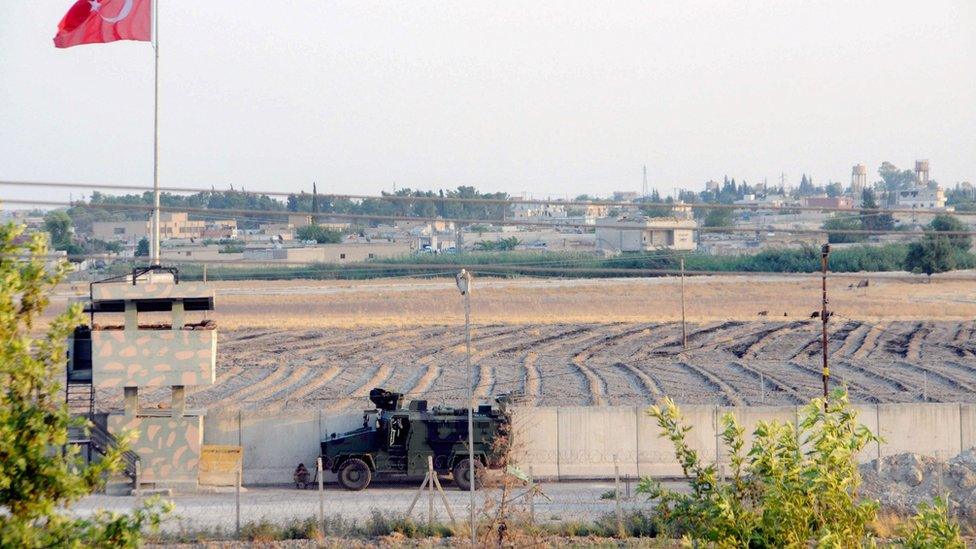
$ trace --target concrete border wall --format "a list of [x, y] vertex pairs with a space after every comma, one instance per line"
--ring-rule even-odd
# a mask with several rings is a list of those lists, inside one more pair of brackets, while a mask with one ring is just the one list
[[[610, 407], [517, 407], [513, 413], [514, 453], [518, 465], [539, 478], [564, 479], [610, 478], [613, 474], [615, 459], [621, 474], [630, 476], [675, 477], [682, 474], [669, 441], [660, 437], [656, 422], [646, 414], [646, 406], [614, 406]], [[301, 462], [312, 470], [318, 453], [319, 441], [332, 433], [350, 430], [361, 426], [362, 416], [358, 411], [333, 414], [322, 411], [259, 411], [215, 410], [207, 413], [204, 422], [204, 443], [239, 445], [244, 448], [244, 483], [253, 485], [290, 483], [293, 469]], [[976, 404], [906, 403], [855, 406], [861, 423], [885, 439], [885, 443], [866, 447], [859, 460], [866, 463], [883, 456], [909, 452], [948, 460], [964, 450], [976, 446]], [[797, 422], [800, 411], [796, 406], [764, 407], [682, 406], [681, 410], [686, 424], [692, 426], [687, 441], [705, 462], [727, 463], [719, 438], [720, 416], [731, 411], [749, 434], [760, 421]]]

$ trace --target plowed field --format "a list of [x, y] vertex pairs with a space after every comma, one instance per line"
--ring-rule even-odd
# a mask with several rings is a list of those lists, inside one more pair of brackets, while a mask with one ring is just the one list
[[[821, 322], [809, 314], [819, 308], [818, 280], [700, 278], [687, 283], [687, 348], [683, 348], [676, 280], [670, 279], [643, 281], [487, 281], [474, 293], [472, 357], [477, 396], [481, 398], [521, 390], [525, 403], [541, 405], [615, 405], [648, 403], [667, 395], [685, 404], [770, 405], [804, 403], [821, 392]], [[247, 286], [218, 285], [218, 382], [212, 387], [189, 388], [188, 405], [192, 408], [320, 409], [328, 411], [363, 408], [369, 389], [378, 386], [441, 402], [461, 402], [465, 383], [463, 310], [452, 283], [397, 281], [383, 284], [249, 282]], [[845, 383], [857, 402], [905, 402], [909, 401], [976, 402], [976, 293], [971, 282], [944, 280], [931, 283], [912, 283], [881, 279], [866, 289], [849, 288], [849, 281], [832, 281], [832, 317], [829, 324], [832, 383]], [[168, 407], [169, 390], [144, 391], [140, 396], [142, 405]], [[99, 408], [121, 406], [121, 395], [99, 394]]]

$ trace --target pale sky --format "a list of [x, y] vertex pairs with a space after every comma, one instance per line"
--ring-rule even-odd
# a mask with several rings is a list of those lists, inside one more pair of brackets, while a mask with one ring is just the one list
[[[317, 182], [320, 192], [376, 193], [396, 187], [431, 189], [473, 185], [483, 190], [556, 197], [641, 189], [641, 165], [647, 164], [650, 184], [666, 194], [676, 187], [702, 189], [704, 181], [727, 174], [750, 182], [777, 181], [783, 171], [794, 184], [805, 171], [818, 183], [849, 180], [853, 163], [864, 162], [873, 181], [882, 160], [910, 169], [917, 157], [931, 160], [931, 176], [944, 184], [976, 180], [976, 8], [973, 0], [727, 0], [620, 2], [531, 1], [435, 2], [160, 0], [161, 51], [161, 185], [296, 191]], [[148, 43], [124, 42], [56, 50], [51, 42], [58, 22], [74, 0], [0, 1], [0, 179], [152, 185], [152, 49]], [[0, 189], [0, 197], [66, 199], [69, 191]]]

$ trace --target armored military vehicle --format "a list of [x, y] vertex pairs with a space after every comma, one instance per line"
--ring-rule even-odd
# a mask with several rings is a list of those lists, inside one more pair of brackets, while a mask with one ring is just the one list
[[[320, 443], [323, 467], [337, 474], [339, 485], [348, 490], [361, 490], [367, 487], [375, 475], [390, 478], [422, 477], [428, 471], [428, 455], [432, 457], [435, 471], [439, 474], [452, 474], [456, 485], [463, 490], [470, 490], [471, 483], [469, 463], [467, 409], [437, 406], [428, 409], [427, 400], [412, 400], [405, 409], [402, 394], [376, 388], [370, 391], [370, 399], [377, 408], [364, 411], [363, 427], [341, 434], [333, 433]], [[510, 422], [506, 413], [507, 397], [495, 399], [499, 406], [481, 405], [474, 412], [475, 486], [480, 489], [486, 468], [503, 467]]]

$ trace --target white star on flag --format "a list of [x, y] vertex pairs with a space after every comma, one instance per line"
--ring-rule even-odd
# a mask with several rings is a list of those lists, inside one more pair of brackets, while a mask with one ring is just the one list
[[101, 3], [97, 0], [88, 0], [91, 5], [91, 11], [94, 12], [99, 11], [101, 7]]

